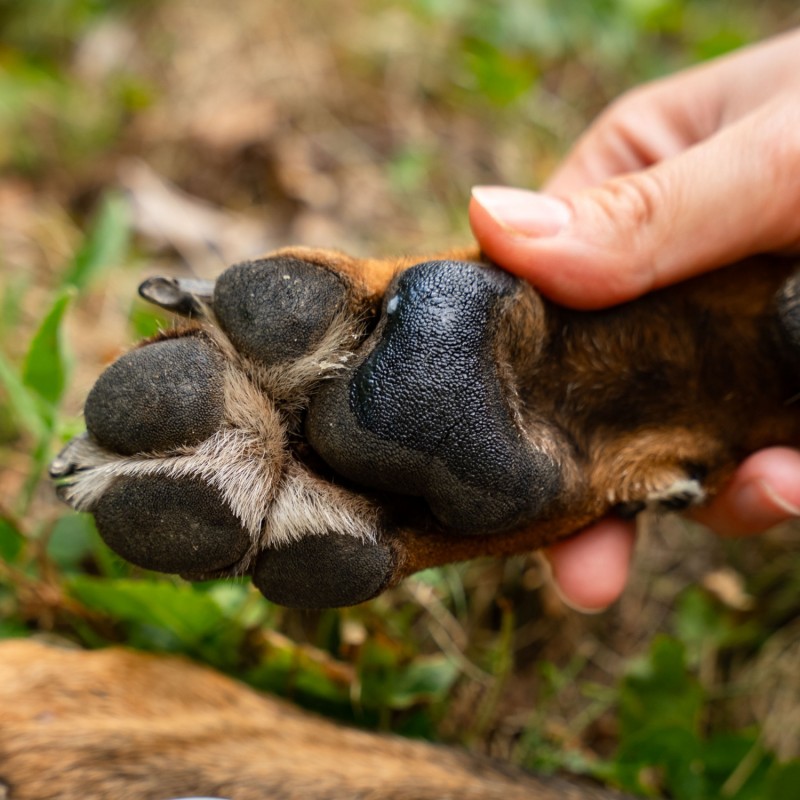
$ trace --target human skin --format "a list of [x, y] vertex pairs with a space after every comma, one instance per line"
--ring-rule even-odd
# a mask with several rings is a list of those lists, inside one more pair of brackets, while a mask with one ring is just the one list
[[[580, 309], [604, 308], [761, 252], [800, 253], [800, 28], [716, 60], [632, 90], [613, 103], [582, 136], [540, 193], [504, 187], [475, 187], [470, 207], [470, 223], [482, 250], [499, 265], [528, 280], [554, 301]], [[710, 505], [692, 513], [694, 517], [722, 535], [755, 535], [800, 514], [800, 451], [773, 447], [750, 456]], [[556, 584], [567, 603], [584, 611], [599, 611], [617, 599], [625, 587], [634, 543], [634, 526], [628, 522], [610, 517], [546, 551]]]

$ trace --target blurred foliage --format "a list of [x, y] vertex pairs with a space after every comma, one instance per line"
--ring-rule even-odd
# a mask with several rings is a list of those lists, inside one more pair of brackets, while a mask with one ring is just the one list
[[0, 29], [3, 33], [0, 49], [0, 163], [6, 162], [15, 170], [36, 174], [95, 158], [119, 136], [129, 115], [148, 103], [149, 89], [129, 72], [119, 69], [98, 79], [92, 75], [92, 64], [82, 64], [78, 47], [89, 30], [101, 22], [140, 10], [148, 4], [130, 0], [0, 0]]
[[619, 690], [620, 722], [620, 745], [605, 775], [614, 779], [628, 790], [658, 796], [665, 790], [677, 800], [702, 800], [719, 797], [753, 800], [780, 798], [800, 773], [800, 760], [782, 764], [764, 748], [757, 730], [707, 732], [703, 723], [709, 699], [697, 677], [688, 670], [685, 648], [681, 642], [659, 635], [653, 642], [648, 653], [632, 665]]
[[[529, 768], [589, 773], [646, 796], [685, 800], [789, 798], [800, 783], [800, 762], [780, 763], [751, 719], [731, 713], [739, 687], [726, 682], [780, 630], [797, 618], [800, 574], [795, 553], [771, 558], [747, 575], [754, 606], [736, 610], [698, 587], [685, 590], [660, 622], [661, 634], [635, 647], [637, 656], [601, 681], [594, 660], [565, 636], [560, 658], [550, 660], [544, 640], [563, 635], [561, 616], [549, 620], [545, 594], [524, 587], [525, 568], [513, 559], [502, 566], [464, 565], [424, 573], [377, 600], [352, 609], [303, 614], [274, 606], [243, 581], [190, 584], [129, 567], [106, 549], [89, 518], [56, 505], [43, 473], [58, 446], [82, 427], [73, 407], [64, 411], [65, 394], [77, 366], [65, 330], [77, 308], [85, 320], [105, 304], [110, 285], [133, 271], [120, 266], [154, 254], [132, 231], [131, 205], [113, 186], [116, 160], [137, 149], [135, 121], [166, 91], [125, 36], [171, 0], [0, 0], [0, 160], [7, 175], [57, 208], [47, 217], [67, 229], [53, 256], [34, 270], [13, 269], [0, 249], [0, 466], [12, 482], [12, 500], [0, 507], [0, 637], [51, 633], [95, 647], [118, 643], [157, 652], [179, 652], [340, 719], [433, 739], [466, 703], [465, 723], [452, 723], [448, 737], [483, 750], [501, 728], [506, 699], [530, 659], [538, 662], [524, 681], [525, 696], [536, 696], [535, 708], [517, 720], [509, 757]], [[610, 0], [558, 3], [553, 0], [352, 0], [347, 6], [371, 34], [337, 44], [339, 80], [387, 87], [386, 108], [396, 102], [424, 110], [424, 123], [366, 131], [372, 106], [354, 95], [325, 111], [358, 134], [358, 158], [369, 152], [389, 188], [397, 231], [384, 236], [390, 245], [416, 246], [408, 231], [427, 241], [435, 227], [463, 227], [463, 204], [469, 184], [482, 179], [532, 181], [520, 168], [539, 158], [538, 179], [592, 115], [619, 92], [643, 80], [737, 47], [797, 19], [793, 2], [755, 4], [738, 0]], [[175, 181], [187, 173], [210, 198], [246, 196], [260, 175], [259, 193], [275, 199], [270, 212], [336, 216], [337, 204], [319, 205], [317, 182], [309, 202], [290, 192], [262, 142], [217, 156], [192, 148], [186, 137], [174, 158]], [[129, 340], [152, 334], [166, 322], [139, 303], [116, 309]], [[310, 124], [285, 123], [295, 138], [320, 147], [320, 175], [337, 179], [332, 152], [348, 148], [328, 145]], [[105, 68], [92, 36], [102, 29], [132, 53]], [[374, 244], [375, 217], [365, 215], [352, 223], [358, 234]], [[533, 655], [523, 656], [523, 633], [540, 624]], [[482, 125], [468, 147], [456, 139], [472, 119]], [[315, 0], [307, 5], [325, 18], [326, 2]], [[197, 161], [208, 167], [206, 183], [197, 177]], [[153, 48], [169, 51], [160, 31]], [[345, 171], [362, 162], [342, 157]], [[406, 95], [391, 95], [394, 80]], [[413, 61], [413, 79], [403, 76]]]

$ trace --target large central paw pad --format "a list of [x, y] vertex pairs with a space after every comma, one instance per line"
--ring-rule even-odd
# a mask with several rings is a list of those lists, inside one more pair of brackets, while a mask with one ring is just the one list
[[504, 530], [535, 518], [558, 491], [559, 476], [552, 462], [523, 435], [513, 407], [513, 387], [503, 384], [495, 334], [519, 286], [509, 274], [445, 262], [428, 262], [402, 273], [387, 291], [380, 324], [348, 368], [321, 387], [312, 400], [307, 427], [309, 442], [335, 470], [360, 484], [374, 488], [424, 497], [439, 522], [463, 533]]
[[51, 466], [62, 497], [76, 508], [93, 512], [102, 538], [125, 559], [150, 569], [196, 576], [251, 573], [265, 595], [288, 605], [325, 606], [356, 603], [382, 591], [399, 572], [395, 535], [411, 518], [433, 532], [488, 533], [507, 530], [539, 516], [559, 490], [559, 473], [551, 459], [524, 432], [512, 371], [507, 363], [506, 318], [520, 303], [517, 280], [491, 267], [447, 261], [427, 262], [399, 274], [381, 295], [344, 268], [288, 255], [232, 266], [213, 284], [151, 279], [140, 290], [148, 300], [195, 320], [195, 325], [142, 345], [109, 366], [93, 388], [84, 407], [88, 434], [72, 441]]

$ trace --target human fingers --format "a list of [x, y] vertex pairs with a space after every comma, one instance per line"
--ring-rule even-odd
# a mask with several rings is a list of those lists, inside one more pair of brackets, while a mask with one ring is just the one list
[[694, 518], [723, 535], [741, 536], [761, 533], [778, 524], [793, 518], [800, 518], [800, 451], [788, 448], [778, 447], [760, 451], [747, 459], [739, 468], [732, 479], [723, 489], [709, 506], [698, 509], [691, 514]]
[[679, 155], [651, 167], [560, 198], [504, 187], [476, 187], [470, 206], [470, 222], [481, 248], [492, 260], [529, 281], [554, 300], [576, 308], [597, 308], [621, 302], [758, 252], [792, 250], [800, 246], [800, 182], [795, 178], [800, 170], [800, 104], [795, 96], [781, 98]]
[[677, 154], [749, 114], [779, 94], [797, 93], [800, 85], [800, 30], [798, 29], [630, 90], [613, 102], [592, 124], [572, 148], [543, 188], [548, 193], [562, 195], [601, 183], [615, 176], [643, 169]]
[[703, 96], [705, 82], [697, 81], [691, 76], [680, 75], [642, 86], [626, 93], [610, 105], [581, 136], [542, 188], [547, 194], [564, 195], [600, 184], [616, 176], [639, 171], [676, 155], [716, 132], [718, 126], [720, 98], [711, 92], [707, 98]]
[[586, 612], [598, 612], [610, 605], [622, 594], [627, 580], [634, 543], [635, 531], [633, 523], [610, 517], [591, 526], [576, 536], [546, 548], [545, 555], [550, 565], [553, 578], [560, 594], [567, 604], [578, 610]]

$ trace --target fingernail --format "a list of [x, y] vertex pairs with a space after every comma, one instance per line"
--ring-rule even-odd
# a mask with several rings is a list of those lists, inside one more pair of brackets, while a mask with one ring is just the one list
[[575, 602], [563, 593], [557, 581], [553, 581], [553, 586], [557, 595], [561, 601], [566, 606], [572, 610], [585, 615], [598, 615], [607, 611], [610, 606], [606, 605], [605, 606], [589, 607], [583, 606]]
[[744, 516], [751, 518], [755, 512], [764, 515], [765, 505], [769, 516], [773, 519], [771, 524], [776, 524], [788, 518], [800, 517], [800, 508], [781, 495], [772, 485], [763, 480], [755, 480], [744, 485], [738, 493], [735, 501]]
[[569, 596], [565, 594], [555, 574], [552, 563], [545, 552], [540, 552], [541, 560], [546, 576], [549, 580], [549, 584], [560, 601], [566, 606], [572, 610], [585, 615], [597, 615], [606, 611], [611, 605], [607, 605], [598, 607], [585, 607], [572, 600]]
[[763, 491], [776, 507], [787, 514], [790, 517], [800, 517], [800, 508], [779, 494], [772, 485], [765, 481], [761, 481], [761, 485]]
[[480, 186], [472, 188], [472, 197], [503, 229], [517, 236], [543, 237], [557, 235], [571, 219], [570, 208], [563, 202], [555, 198], [540, 193], [513, 188], [489, 186]]

